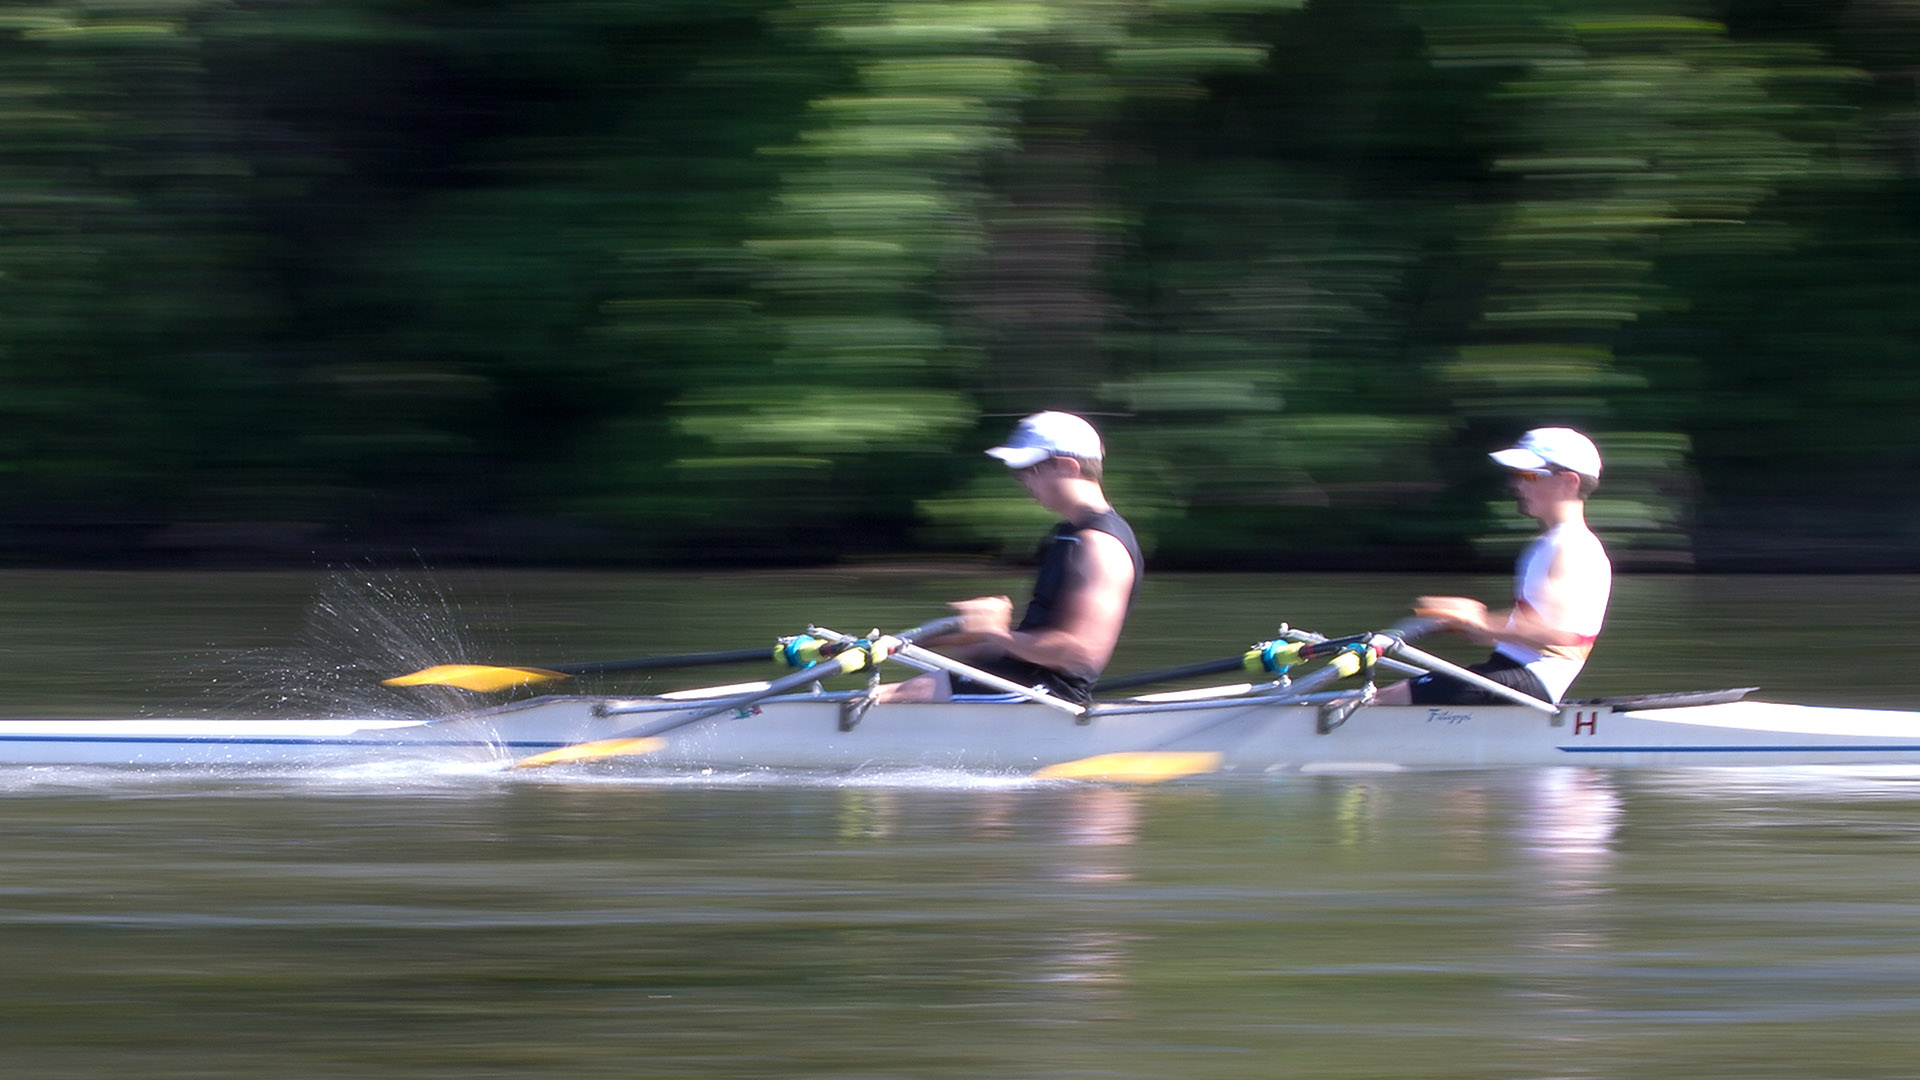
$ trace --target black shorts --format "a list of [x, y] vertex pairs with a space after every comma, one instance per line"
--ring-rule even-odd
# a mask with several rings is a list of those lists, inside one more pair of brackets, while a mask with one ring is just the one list
[[[1090, 704], [1092, 699], [1090, 688], [1077, 684], [1059, 672], [1029, 662], [1011, 658], [999, 659], [974, 665], [982, 671], [1002, 677], [1023, 686], [1045, 690], [1054, 696], [1081, 705]], [[949, 677], [953, 694], [998, 695], [1008, 692], [955, 674]]]
[[[1438, 673], [1430, 673], [1411, 680], [1409, 686], [1412, 703], [1423, 705], [1456, 704], [1471, 705], [1504, 704], [1509, 702], [1490, 691]], [[1477, 673], [1492, 681], [1545, 701], [1552, 700], [1545, 686], [1534, 673], [1515, 660], [1496, 652], [1485, 662], [1469, 666], [1467, 670]]]

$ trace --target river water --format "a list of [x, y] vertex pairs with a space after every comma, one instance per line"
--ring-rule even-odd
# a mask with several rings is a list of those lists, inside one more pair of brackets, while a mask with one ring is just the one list
[[[1006, 777], [910, 772], [870, 776], [654, 777], [631, 771], [416, 771], [374, 765], [319, 773], [0, 769], [0, 1075], [10, 1078], [1006, 1077], [1869, 1078], [1920, 1076], [1920, 773], [1892, 770], [1531, 771], [1218, 779], [1142, 788], [1041, 784]], [[924, 622], [945, 598], [1019, 584], [982, 570], [866, 569], [836, 573], [706, 576], [507, 573], [278, 575], [0, 574], [0, 712], [81, 715], [408, 707], [365, 683], [437, 658], [544, 662], [740, 647], [817, 622], [860, 630]], [[1760, 684], [1772, 699], [1910, 706], [1920, 698], [1912, 617], [1920, 578], [1626, 578], [1582, 694]], [[1418, 580], [1384, 576], [1166, 577], [1142, 601], [1116, 672], [1224, 655], [1290, 621], [1334, 634], [1392, 622], [1416, 590], [1499, 595], [1498, 579]]]

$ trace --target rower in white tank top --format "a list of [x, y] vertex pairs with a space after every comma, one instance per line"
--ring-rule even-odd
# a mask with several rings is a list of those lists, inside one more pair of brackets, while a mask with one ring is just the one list
[[[1603, 623], [1611, 588], [1611, 565], [1599, 540], [1585, 523], [1585, 500], [1597, 486], [1602, 466], [1598, 450], [1587, 436], [1568, 428], [1538, 428], [1527, 432], [1515, 446], [1488, 455], [1508, 471], [1508, 484], [1518, 512], [1537, 521], [1542, 531], [1522, 553], [1515, 571], [1514, 606], [1503, 612], [1489, 610], [1486, 604], [1470, 597], [1426, 596], [1415, 598], [1415, 611], [1494, 649], [1488, 660], [1467, 669], [1488, 680], [1536, 698], [1559, 702], [1583, 667]], [[1486, 688], [1434, 672], [1380, 689], [1375, 700], [1381, 704], [1493, 704], [1505, 699]]]
[[1584, 665], [1603, 624], [1610, 596], [1611, 564], [1598, 538], [1580, 522], [1564, 522], [1554, 525], [1530, 543], [1516, 565], [1515, 606], [1506, 624], [1511, 628], [1523, 615], [1531, 615], [1538, 624], [1579, 637], [1578, 643], [1537, 647], [1511, 640], [1500, 640], [1494, 652], [1511, 658], [1535, 674], [1555, 702], [1562, 698]]

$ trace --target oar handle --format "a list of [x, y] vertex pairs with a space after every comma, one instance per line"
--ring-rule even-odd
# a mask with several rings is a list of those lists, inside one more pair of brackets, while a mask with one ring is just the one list
[[962, 618], [958, 616], [947, 616], [894, 634], [886, 635], [905, 643], [914, 643], [925, 638], [938, 637], [960, 632], [963, 624]]
[[1445, 620], [1427, 617], [1415, 617], [1403, 620], [1379, 634], [1393, 638], [1402, 644], [1431, 635], [1444, 629], [1447, 625]]

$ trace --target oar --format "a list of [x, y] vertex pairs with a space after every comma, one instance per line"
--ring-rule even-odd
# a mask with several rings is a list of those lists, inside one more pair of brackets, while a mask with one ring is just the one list
[[935, 637], [958, 631], [962, 621], [957, 617], [947, 617], [892, 635], [883, 635], [871, 643], [845, 648], [810, 668], [774, 680], [752, 692], [711, 702], [698, 708], [601, 739], [570, 745], [530, 756], [515, 763], [516, 768], [542, 767], [553, 764], [648, 751], [658, 748], [657, 735], [731, 711], [747, 708], [757, 702], [834, 675], [855, 672], [878, 663], [894, 650], [921, 637]]
[[443, 685], [481, 692], [493, 692], [527, 684], [582, 676], [739, 663], [776, 658], [777, 648], [757, 648], [565, 665], [552, 668], [444, 664], [432, 666], [410, 674], [382, 680], [385, 686]]

